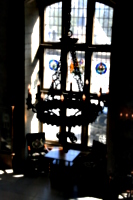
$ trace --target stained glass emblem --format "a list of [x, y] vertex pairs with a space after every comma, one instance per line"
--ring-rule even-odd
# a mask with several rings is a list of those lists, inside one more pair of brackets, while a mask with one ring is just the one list
[[59, 62], [57, 60], [53, 60], [53, 59], [49, 61], [49, 68], [52, 70], [56, 71], [57, 70], [59, 66]]
[[107, 70], [107, 67], [104, 63], [100, 62], [102, 63], [98, 63], [96, 66], [96, 71], [97, 73], [103, 75], [101, 74], [105, 74]]
[[73, 73], [78, 70], [81, 72], [79, 73], [83, 73], [84, 69], [85, 63], [84, 59], [80, 59], [78, 62], [78, 59], [75, 67], [72, 60], [70, 66], [70, 73]]

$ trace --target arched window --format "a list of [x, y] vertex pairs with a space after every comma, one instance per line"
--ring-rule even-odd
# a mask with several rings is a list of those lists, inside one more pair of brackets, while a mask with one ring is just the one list
[[[103, 93], [107, 93], [109, 89], [111, 48], [112, 38], [113, 12], [113, 5], [108, 5], [103, 3], [90, 0], [71, 0], [70, 7], [71, 13], [70, 24], [70, 29], [73, 33], [72, 38], [79, 38], [75, 46], [77, 58], [81, 65], [80, 67], [82, 80], [84, 85], [85, 80], [88, 79], [90, 87], [89, 90], [92, 93], [98, 93], [101, 87]], [[40, 62], [40, 68], [43, 72], [43, 89], [46, 97], [49, 88], [52, 81], [52, 75], [55, 73], [54, 68], [50, 68], [49, 62], [54, 59], [54, 62], [59, 61], [62, 53], [60, 42], [60, 38], [62, 37], [65, 27], [69, 24], [65, 24], [63, 16], [65, 8], [64, 9], [65, 3], [61, 1], [52, 4], [44, 6], [44, 20], [41, 20], [44, 24], [43, 28], [45, 29], [42, 31], [44, 40], [42, 41], [41, 46], [43, 49], [43, 55], [41, 58], [43, 62]], [[91, 146], [94, 139], [104, 143], [106, 143], [106, 137], [107, 117], [108, 109], [106, 106], [103, 113], [91, 124], [89, 124], [87, 130], [88, 140], [87, 144]], [[70, 83], [72, 83], [72, 91], [77, 93], [78, 87], [76, 81], [73, 76], [71, 72], [71, 55], [72, 54], [68, 53], [67, 58], [67, 69], [62, 72], [59, 77], [61, 81], [62, 75], [66, 78], [65, 83], [66, 81], [65, 87], [66, 91], [70, 91]], [[58, 141], [56, 134], [60, 131], [60, 127], [44, 124], [43, 125], [43, 130], [46, 134], [46, 140], [54, 141]], [[78, 139], [77, 143], [81, 144], [82, 142], [83, 126], [76, 126], [72, 128], [72, 132], [74, 132]], [[101, 64], [106, 66], [106, 73], [98, 73], [96, 66]], [[73, 109], [66, 109], [66, 114], [67, 116], [71, 115], [74, 111]], [[61, 85], [59, 84], [57, 89], [61, 90]], [[57, 112], [59, 116], [60, 114], [57, 109], [55, 112]], [[97, 101], [92, 100], [92, 102], [97, 103]], [[55, 98], [59, 98], [58, 94]], [[66, 126], [66, 131], [68, 128]]]

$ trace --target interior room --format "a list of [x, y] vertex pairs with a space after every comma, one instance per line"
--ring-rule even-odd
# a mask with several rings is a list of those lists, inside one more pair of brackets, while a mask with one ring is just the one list
[[4, 199], [30, 199], [35, 200], [48, 199], [66, 199], [70, 200], [77, 199], [108, 199], [112, 200], [119, 199], [132, 199], [133, 197], [133, 120], [133, 94], [132, 71], [132, 47], [133, 43], [132, 34], [132, 7], [129, 1], [124, 2], [119, 0], [64, 0], [60, 1], [56, 0], [26, 0], [18, 2], [16, 1], [0, 0], [0, 42], [0, 78], [1, 82], [0, 87], [0, 195], [4, 196]]

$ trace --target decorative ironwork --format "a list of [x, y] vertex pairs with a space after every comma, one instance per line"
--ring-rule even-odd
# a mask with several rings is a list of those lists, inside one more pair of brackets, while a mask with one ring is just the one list
[[[37, 117], [40, 122], [58, 126], [60, 126], [64, 123], [68, 127], [68, 131], [65, 136], [70, 138], [71, 142], [75, 142], [77, 139], [75, 135], [71, 132], [71, 127], [74, 126], [87, 125], [95, 121], [98, 115], [102, 112], [103, 108], [100, 104], [100, 101], [103, 101], [103, 103], [107, 103], [106, 98], [107, 94], [102, 94], [102, 90], [100, 88], [100, 94], [92, 94], [88, 92], [89, 90], [89, 83], [87, 79], [86, 81], [84, 87], [79, 73], [76, 74], [79, 78], [76, 83], [80, 85], [79, 90], [79, 92], [72, 92], [72, 84], [70, 87], [70, 91], [66, 91], [62, 92], [61, 90], [57, 90], [57, 87], [60, 82], [61, 65], [60, 61], [57, 69], [53, 75], [53, 80], [51, 84], [51, 86], [47, 94], [47, 98], [43, 99], [43, 96], [40, 89], [40, 85], [38, 85], [38, 91], [36, 95], [36, 103], [34, 104], [31, 103], [32, 98], [31, 96], [30, 89], [29, 87], [27, 102], [27, 110], [32, 109], [33, 113], [37, 113]], [[73, 116], [65, 116], [64, 117], [60, 116], [60, 112], [62, 109], [68, 108], [78, 109]], [[64, 136], [59, 134], [58, 132], [57, 137], [61, 143], [63, 141], [63, 137]], [[97, 99], [99, 103], [97, 105], [93, 103], [90, 102], [91, 99]], [[53, 109], [57, 109], [58, 107], [59, 111], [59, 116], [55, 113], [54, 113]], [[60, 95], [60, 99], [57, 99], [53, 98], [57, 95]], [[77, 62], [73, 60], [75, 64], [74, 68], [77, 67]], [[83, 91], [81, 91], [81, 87], [83, 87]], [[73, 56], [72, 59], [74, 58]]]

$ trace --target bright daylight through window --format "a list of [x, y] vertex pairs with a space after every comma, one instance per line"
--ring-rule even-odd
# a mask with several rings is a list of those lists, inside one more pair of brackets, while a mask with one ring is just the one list
[[[111, 46], [113, 18], [113, 8], [109, 6], [102, 3], [97, 2], [93, 2], [93, 6], [86, 0], [71, 0], [71, 9], [70, 16], [71, 14], [70, 29], [72, 32], [72, 38], [77, 38], [78, 40], [75, 46], [76, 56], [81, 79], [81, 84], [84, 85], [86, 76], [89, 80], [90, 92], [98, 94], [101, 87], [103, 93], [109, 93], [110, 68]], [[50, 5], [45, 8], [44, 13], [44, 44], [46, 45], [46, 49], [44, 46], [44, 52], [42, 58], [43, 62], [43, 81], [44, 97], [47, 98], [47, 92], [51, 85], [53, 78], [58, 80], [53, 84], [57, 84], [57, 90], [61, 90], [61, 74], [58, 70], [60, 65], [61, 54], [62, 52], [59, 43], [63, 33], [62, 34], [63, 19], [62, 6], [63, 6], [62, 2], [58, 2]], [[103, 143], [106, 143], [106, 137], [107, 119], [108, 109], [109, 108], [105, 107], [102, 114], [100, 114], [94, 122], [88, 125], [87, 133], [88, 135], [88, 146], [92, 145], [93, 140], [97, 140]], [[66, 76], [66, 91], [70, 91], [72, 85], [72, 92], [79, 92], [79, 85], [78, 80], [74, 72], [74, 65], [71, 53], [68, 51], [67, 60], [67, 68], [65, 78]], [[60, 132], [60, 128], [59, 126], [43, 123], [42, 127], [48, 141], [58, 141], [56, 134]], [[36, 73], [33, 72], [32, 81], [32, 93], [35, 95], [37, 88], [38, 72], [39, 68], [39, 64], [37, 62], [36, 69]], [[72, 127], [71, 131], [74, 133], [77, 138], [77, 143], [80, 144], [82, 136], [82, 125], [78, 126]], [[70, 116], [77, 112], [76, 109], [72, 109], [66, 108], [66, 116]], [[88, 16], [92, 18], [93, 24], [92, 30], [86, 28], [91, 27], [87, 24]], [[60, 117], [60, 113], [59, 109], [54, 109], [54, 113]], [[94, 11], [94, 16], [90, 15], [89, 10], [91, 6]], [[34, 123], [37, 123], [33, 116], [32, 125], [32, 130], [34, 130]], [[91, 50], [87, 51], [86, 47], [91, 45]], [[38, 20], [36, 24], [37, 30], [37, 36], [38, 34]], [[92, 36], [91, 44], [87, 43]], [[55, 98], [60, 99], [60, 95], [56, 95]], [[97, 103], [99, 102], [95, 100], [91, 100], [91, 102]], [[101, 49], [102, 45], [109, 48]], [[68, 126], [66, 126], [66, 131], [68, 131]], [[88, 60], [90, 60], [90, 64], [88, 64]], [[81, 87], [81, 92], [83, 89]]]

